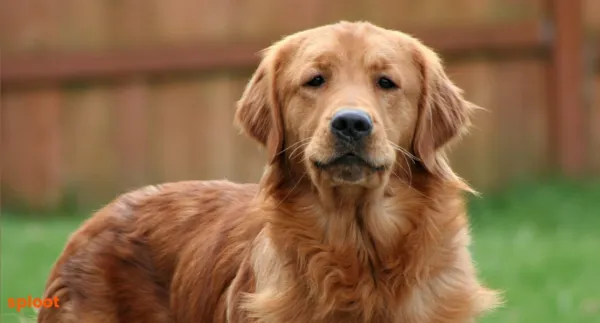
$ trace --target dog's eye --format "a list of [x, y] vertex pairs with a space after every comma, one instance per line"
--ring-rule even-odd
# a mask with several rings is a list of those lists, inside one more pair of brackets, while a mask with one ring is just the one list
[[325, 80], [323, 76], [321, 75], [317, 75], [303, 85], [310, 87], [321, 87], [325, 82]]
[[389, 90], [398, 88], [398, 87], [393, 81], [386, 77], [380, 77], [377, 82], [377, 85], [382, 89]]

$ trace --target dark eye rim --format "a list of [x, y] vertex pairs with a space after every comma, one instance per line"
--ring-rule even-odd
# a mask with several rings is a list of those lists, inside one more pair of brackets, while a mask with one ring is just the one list
[[377, 86], [382, 89], [385, 90], [392, 90], [397, 89], [399, 88], [397, 84], [388, 77], [386, 76], [380, 76], [377, 80]]
[[323, 75], [319, 74], [320, 75], [316, 75], [313, 77], [308, 81], [303, 84], [303, 86], [308, 87], [318, 88], [324, 85], [326, 81], [325, 77]]

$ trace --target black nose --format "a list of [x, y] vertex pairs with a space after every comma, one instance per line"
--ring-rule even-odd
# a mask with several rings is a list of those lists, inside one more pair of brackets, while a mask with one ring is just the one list
[[371, 134], [373, 126], [372, 122], [368, 114], [360, 110], [346, 109], [342, 109], [335, 113], [331, 121], [331, 130], [333, 134], [344, 139], [359, 140]]

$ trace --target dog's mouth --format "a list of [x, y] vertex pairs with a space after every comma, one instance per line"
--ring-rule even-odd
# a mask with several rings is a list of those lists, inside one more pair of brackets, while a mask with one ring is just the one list
[[352, 152], [348, 152], [343, 154], [339, 154], [333, 157], [326, 161], [313, 161], [313, 164], [319, 169], [323, 170], [327, 170], [336, 167], [362, 167], [367, 168], [372, 171], [381, 171], [385, 169], [385, 166], [376, 164], [370, 161], [364, 157], [358, 154]]

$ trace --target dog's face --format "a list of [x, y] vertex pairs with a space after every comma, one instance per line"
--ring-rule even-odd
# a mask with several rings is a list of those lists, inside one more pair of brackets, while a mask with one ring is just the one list
[[344, 22], [305, 31], [288, 37], [268, 49], [262, 62], [238, 104], [237, 119], [246, 133], [268, 147], [272, 163], [284, 158], [289, 165], [303, 168], [317, 185], [359, 185], [365, 187], [375, 187], [383, 185], [395, 167], [408, 167], [407, 158], [415, 157], [432, 174], [443, 176], [449, 171], [438, 151], [466, 125], [468, 105], [462, 98], [458, 89], [448, 80], [436, 55], [417, 40], [402, 33], [383, 29], [367, 23], [348, 23]]

